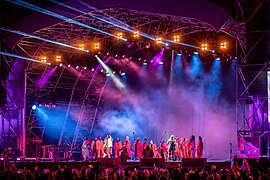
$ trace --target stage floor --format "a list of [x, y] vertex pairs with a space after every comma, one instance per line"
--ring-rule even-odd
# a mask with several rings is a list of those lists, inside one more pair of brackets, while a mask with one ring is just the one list
[[[183, 161], [168, 161], [164, 162], [164, 160], [160, 158], [154, 158], [144, 159], [133, 161], [135, 160], [130, 160], [124, 161], [119, 158], [102, 158], [95, 160], [87, 162], [72, 160], [71, 159], [67, 160], [61, 159], [56, 162], [52, 162], [52, 159], [45, 159], [27, 158], [23, 160], [15, 159], [17, 160], [9, 160], [9, 164], [15, 163], [18, 168], [22, 168], [27, 167], [30, 169], [34, 169], [36, 166], [40, 166], [42, 169], [47, 168], [55, 168], [56, 165], [59, 165], [63, 167], [71, 168], [75, 168], [79, 169], [84, 166], [89, 167], [90, 164], [92, 167], [98, 169], [106, 167], [119, 168], [120, 166], [125, 167], [138, 169], [139, 168], [143, 169], [146, 168], [150, 169], [154, 167], [154, 166], [159, 167], [170, 169], [178, 167], [189, 168], [193, 167], [194, 168], [201, 169], [210, 170], [214, 164], [218, 169], [231, 169], [231, 161], [209, 161], [205, 158], [199, 159], [183, 159]], [[253, 170], [267, 171], [268, 168], [270, 168], [270, 159], [247, 159]], [[241, 166], [243, 159], [235, 159], [238, 163], [239, 166]], [[4, 164], [4, 160], [0, 160], [0, 167], [2, 168]]]

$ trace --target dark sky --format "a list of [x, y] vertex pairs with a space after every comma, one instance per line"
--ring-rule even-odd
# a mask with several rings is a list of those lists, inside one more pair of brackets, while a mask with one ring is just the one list
[[97, 7], [98, 9], [102, 8], [115, 7], [121, 7], [131, 9], [158, 13], [172, 15], [180, 16], [193, 17], [199, 19], [208, 23], [219, 29], [223, 24], [229, 17], [229, 15], [226, 10], [221, 7], [206, 0], [91, 0], [93, 1], [88, 1], [90, 5]]

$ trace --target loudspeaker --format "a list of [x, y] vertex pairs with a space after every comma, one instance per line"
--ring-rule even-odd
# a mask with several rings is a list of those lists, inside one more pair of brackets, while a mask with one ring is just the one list
[[206, 167], [207, 162], [207, 158], [184, 158], [182, 159], [183, 167], [186, 168], [191, 168], [189, 167], [198, 168], [205, 169]]
[[141, 158], [140, 161], [140, 167], [145, 168], [153, 168], [155, 164], [156, 167], [163, 167], [165, 162], [164, 163], [164, 159], [162, 158]]
[[97, 162], [100, 162], [100, 166], [108, 166], [114, 168], [119, 168], [121, 164], [121, 159], [119, 158], [99, 158], [98, 157]]

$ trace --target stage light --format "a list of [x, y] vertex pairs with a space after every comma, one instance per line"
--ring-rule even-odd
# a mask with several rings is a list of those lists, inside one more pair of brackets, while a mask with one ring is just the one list
[[180, 56], [183, 55], [179, 53], [176, 55]]
[[78, 46], [79, 50], [84, 50], [84, 44], [79, 44], [79, 48]]
[[219, 56], [218, 58], [215, 58], [215, 60], [219, 61], [220, 60]]
[[137, 59], [140, 60], [141, 60], [141, 58]]
[[208, 44], [205, 43], [201, 45], [201, 49], [205, 51], [206, 50], [208, 50]]
[[133, 37], [136, 38], [140, 37], [139, 36], [139, 32], [138, 31], [134, 31], [133, 33]]
[[121, 75], [124, 76], [125, 74], [125, 72], [122, 72]]
[[[100, 43], [94, 43], [94, 49], [100, 49]], [[98, 55], [100, 53], [99, 51]]]
[[103, 72], [103, 69], [101, 69], [101, 72]]
[[117, 39], [122, 39], [123, 37], [123, 33], [122, 32], [118, 32], [117, 35]]
[[121, 57], [124, 58], [126, 56], [124, 55]]
[[108, 53], [105, 55], [109, 55], [109, 51]]
[[93, 71], [96, 69], [92, 68], [92, 72]]
[[41, 62], [45, 62], [43, 63], [47, 62], [47, 57], [45, 56], [41, 56]]
[[194, 52], [192, 53], [197, 55], [198, 53], [199, 52]]
[[80, 66], [76, 66], [76, 69], [80, 68], [78, 67]]
[[115, 57], [119, 56], [117, 55], [116, 53]]
[[175, 35], [173, 38], [173, 41], [176, 42], [180, 42], [180, 36], [179, 35]]
[[227, 42], [221, 42], [220, 47], [222, 50], [228, 49], [227, 48]]
[[59, 66], [62, 67], [63, 64], [61, 62]]
[[165, 43], [165, 47], [166, 45], [168, 48], [169, 44], [170, 43]]
[[68, 66], [69, 67], [71, 67], [70, 63]]
[[55, 62], [61, 62], [62, 61], [62, 57], [59, 55], [57, 55], [55, 60], [57, 61]]
[[156, 43], [159, 44], [163, 43], [162, 40], [162, 38], [161, 37], [157, 37], [156, 39]]
[[132, 57], [128, 58], [131, 59], [132, 59]]
[[108, 77], [111, 75], [108, 73], [105, 75]]
[[84, 70], [88, 69], [86, 68], [88, 67], [84, 67]]
[[32, 110], [36, 110], [37, 106], [35, 105], [33, 105], [32, 108]]
[[145, 63], [144, 61], [143, 65], [147, 65], [146, 61]]
[[160, 66], [161, 65], [165, 64], [163, 62], [159, 62]]

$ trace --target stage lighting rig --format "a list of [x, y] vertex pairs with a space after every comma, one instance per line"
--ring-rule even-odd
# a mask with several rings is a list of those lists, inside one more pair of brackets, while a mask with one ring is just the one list
[[47, 57], [45, 56], [41, 56], [41, 62], [47, 63], [45, 62], [47, 62]]
[[227, 48], [227, 42], [221, 42], [220, 45], [220, 49], [222, 50], [226, 50]]
[[156, 39], [156, 43], [159, 44], [163, 43], [162, 40], [162, 38], [161, 37], [157, 37]]
[[84, 44], [79, 44], [78, 46], [79, 50], [84, 50], [85, 46]]
[[55, 61], [57, 62], [61, 62], [62, 60], [62, 59], [61, 55], [56, 55], [56, 57]]
[[208, 49], [208, 44], [207, 43], [203, 43], [201, 46], [201, 48], [203, 51], [207, 51]]
[[173, 40], [175, 42], [180, 42], [180, 36], [178, 35], [174, 35]]
[[139, 31], [134, 31], [133, 33], [133, 37], [136, 38], [140, 37], [139, 36]]
[[118, 32], [117, 35], [117, 39], [122, 39], [123, 37], [123, 33], [122, 32]]

